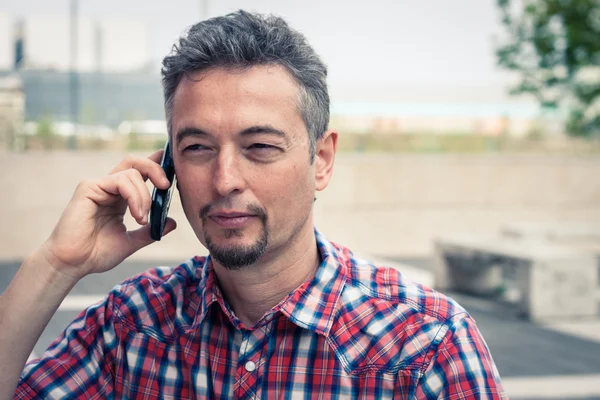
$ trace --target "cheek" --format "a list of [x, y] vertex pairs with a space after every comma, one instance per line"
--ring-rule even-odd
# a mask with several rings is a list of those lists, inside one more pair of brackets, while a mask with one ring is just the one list
[[305, 166], [300, 167], [293, 165], [286, 169], [275, 172], [269, 177], [262, 179], [264, 190], [262, 196], [257, 193], [259, 200], [263, 197], [265, 201], [272, 205], [277, 210], [274, 210], [279, 218], [289, 218], [291, 213], [295, 213], [307, 207], [307, 205], [312, 203], [314, 188], [314, 178], [311, 182], [310, 175]]
[[177, 179], [179, 192], [184, 209], [192, 207], [197, 208], [199, 204], [208, 194], [210, 190], [207, 186], [206, 180], [203, 175], [185, 168], [179, 168], [177, 171]]

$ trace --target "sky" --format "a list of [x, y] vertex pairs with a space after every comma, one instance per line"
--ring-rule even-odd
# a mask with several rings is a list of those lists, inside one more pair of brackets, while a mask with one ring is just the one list
[[[278, 14], [283, 17], [296, 29], [303, 33], [329, 67], [329, 82], [334, 95], [351, 98], [353, 92], [362, 92], [364, 88], [379, 88], [379, 92], [393, 92], [391, 100], [402, 100], [402, 97], [438, 99], [445, 102], [444, 97], [464, 97], [489, 101], [502, 101], [507, 98], [506, 89], [510, 77], [495, 66], [493, 38], [501, 31], [495, 0], [373, 0], [367, 1], [345, 0], [306, 0], [302, 1], [276, 0], [79, 0], [80, 14], [96, 18], [115, 17], [143, 20], [148, 26], [149, 53], [157, 64], [169, 51], [173, 43], [186, 27], [207, 16], [216, 16], [242, 8], [253, 11]], [[0, 9], [14, 18], [43, 14], [68, 14], [70, 0], [3, 0]], [[396, 91], [385, 89], [402, 88]]]

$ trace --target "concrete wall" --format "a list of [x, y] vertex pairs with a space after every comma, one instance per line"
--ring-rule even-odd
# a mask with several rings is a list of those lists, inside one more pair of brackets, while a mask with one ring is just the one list
[[[432, 238], [437, 235], [461, 231], [488, 233], [498, 230], [502, 224], [515, 221], [574, 221], [600, 225], [600, 156], [488, 155], [364, 155], [342, 154], [337, 157], [333, 181], [325, 191], [316, 195], [315, 216], [317, 226], [333, 240], [350, 246], [358, 252], [390, 256], [425, 256], [432, 252]], [[0, 153], [0, 183], [4, 199], [0, 212], [0, 259], [20, 259], [36, 248], [49, 234], [78, 182], [83, 179], [103, 176], [125, 156], [117, 153]], [[205, 250], [200, 245], [184, 217], [178, 199], [174, 199], [170, 215], [180, 223], [178, 229], [160, 242], [135, 254], [138, 259], [156, 258], [161, 259], [187, 258], [191, 253], [204, 254]]]
[[334, 180], [331, 186], [319, 197], [316, 215], [322, 229], [341, 241], [366, 250], [384, 255], [423, 255], [431, 252], [431, 240], [435, 235], [463, 231], [490, 233], [495, 231], [503, 224], [514, 221], [547, 221], [551, 220], [580, 221], [592, 224], [600, 224], [600, 156], [492, 155], [346, 155], [338, 158]]

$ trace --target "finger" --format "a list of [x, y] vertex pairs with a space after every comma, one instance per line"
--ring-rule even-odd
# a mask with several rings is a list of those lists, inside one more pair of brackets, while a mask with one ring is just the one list
[[163, 232], [163, 237], [177, 228], [177, 223], [173, 218], [167, 217], [166, 223], [165, 224], [165, 228]]
[[148, 189], [143, 180], [139, 171], [132, 169], [124, 172], [130, 182], [135, 188], [138, 197], [139, 203], [136, 204], [135, 214], [132, 209], [132, 215], [140, 225], [145, 225], [147, 222], [147, 213], [150, 208], [151, 202], [151, 198]]
[[121, 196], [107, 191], [103, 189], [105, 183], [101, 180], [86, 180], [79, 183], [73, 196], [73, 200], [79, 197], [88, 198], [98, 205], [102, 205], [103, 206], [112, 204], [121, 199]]
[[164, 149], [161, 149], [156, 151], [146, 158], [140, 157], [130, 154], [117, 165], [110, 173], [114, 173], [119, 172], [126, 169], [133, 168], [135, 164], [139, 162], [143, 162], [148, 160], [155, 163], [160, 163]]
[[154, 185], [155, 186], [164, 189], [168, 188], [170, 184], [163, 170], [159, 164], [162, 156], [162, 150], [161, 150], [154, 153], [148, 158], [137, 157], [132, 155], [128, 156], [111, 171], [110, 174], [114, 174], [131, 169], [139, 171], [142, 176], [144, 181], [149, 178]]
[[[132, 252], [133, 253], [155, 241], [150, 236], [150, 225], [146, 225], [138, 229], [130, 231], [128, 233], [133, 247]], [[177, 225], [176, 221], [169, 217], [166, 222], [164, 231], [162, 236], [164, 236], [176, 229]]]
[[149, 190], [144, 181], [139, 171], [131, 169], [126, 172], [129, 178], [132, 183], [136, 188], [139, 194], [141, 203], [141, 210], [140, 208], [141, 218], [137, 222], [143, 225], [148, 222], [148, 213], [150, 209], [152, 201]]
[[[132, 216], [139, 222], [143, 216], [142, 213], [142, 202], [140, 194], [136, 186], [130, 179], [128, 175], [123, 173], [119, 173], [117, 174], [108, 176], [98, 183], [98, 187], [105, 192], [112, 195], [117, 195], [125, 199], [130, 210]], [[101, 201], [96, 202], [100, 205], [107, 205], [114, 201], [114, 197], [109, 200], [108, 204]], [[96, 201], [94, 198], [91, 199]]]

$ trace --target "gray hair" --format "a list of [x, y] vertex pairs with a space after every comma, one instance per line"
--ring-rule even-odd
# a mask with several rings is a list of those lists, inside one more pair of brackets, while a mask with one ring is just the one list
[[295, 80], [299, 88], [298, 109], [305, 123], [309, 136], [311, 162], [314, 160], [317, 142], [328, 128], [329, 116], [329, 97], [326, 80], [327, 68], [301, 33], [292, 29], [282, 18], [271, 15], [261, 15], [240, 10], [229, 15], [213, 18], [193, 25], [174, 45], [171, 53], [163, 59], [162, 75], [165, 103], [165, 110], [169, 134], [172, 135], [172, 111], [174, 94], [182, 77], [192, 72], [216, 67], [233, 68], [248, 68], [255, 65], [282, 65]]

